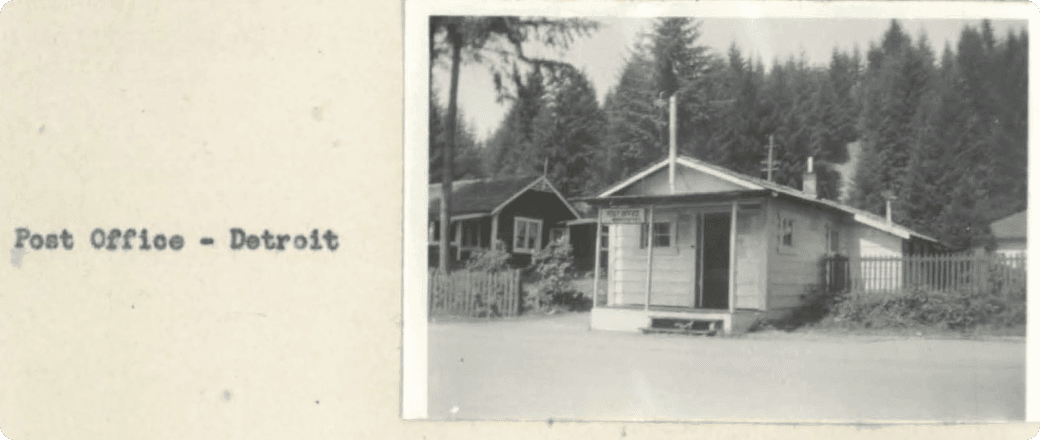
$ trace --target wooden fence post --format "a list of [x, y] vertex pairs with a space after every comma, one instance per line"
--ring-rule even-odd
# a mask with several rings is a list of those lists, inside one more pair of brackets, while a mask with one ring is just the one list
[[516, 270], [514, 277], [514, 290], [516, 294], [517, 308], [518, 315], [522, 310], [523, 305], [520, 301], [523, 287], [522, 278], [522, 273], [520, 270]]

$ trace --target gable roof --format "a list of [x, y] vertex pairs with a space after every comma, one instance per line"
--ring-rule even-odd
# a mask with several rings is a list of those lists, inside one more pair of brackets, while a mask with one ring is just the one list
[[[775, 191], [797, 199], [837, 209], [852, 215], [853, 219], [860, 223], [905, 239], [915, 237], [934, 242], [939, 241], [897, 224], [888, 222], [884, 217], [830, 200], [813, 197], [799, 190], [773, 182], [739, 173], [717, 165], [712, 164], [687, 156], [678, 156], [675, 162], [679, 165], [702, 172], [740, 186], [750, 191], [763, 190]], [[649, 166], [631, 177], [599, 194], [596, 198], [607, 198], [619, 191], [666, 167], [669, 161], [665, 159], [658, 163]]]
[[1025, 239], [1027, 235], [1028, 218], [1027, 211], [1016, 213], [995, 221], [990, 226], [991, 232], [996, 239]]
[[[476, 216], [493, 215], [528, 190], [536, 188], [542, 188], [547, 189], [554, 193], [575, 217], [581, 217], [574, 208], [544, 176], [523, 176], [492, 179], [477, 179], [461, 180], [452, 182], [452, 216]], [[436, 214], [440, 212], [440, 203], [442, 196], [442, 184], [429, 184], [429, 213]]]

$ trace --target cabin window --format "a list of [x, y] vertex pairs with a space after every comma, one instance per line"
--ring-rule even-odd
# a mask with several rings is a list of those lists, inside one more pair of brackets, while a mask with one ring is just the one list
[[[653, 241], [653, 247], [658, 248], [666, 248], [671, 246], [672, 240], [672, 224], [668, 222], [653, 222], [653, 229], [652, 237]], [[640, 248], [646, 248], [647, 244], [648, 228], [648, 224], [642, 224], [640, 242]]]
[[542, 220], [520, 217], [515, 217], [514, 224], [513, 251], [521, 253], [530, 253], [536, 251], [540, 248]]
[[794, 245], [793, 235], [794, 231], [794, 220], [790, 218], [781, 218], [781, 243], [782, 247], [789, 248], [793, 247]]
[[601, 249], [608, 249], [609, 245], [609, 225], [601, 225], [600, 234], [600, 243]]

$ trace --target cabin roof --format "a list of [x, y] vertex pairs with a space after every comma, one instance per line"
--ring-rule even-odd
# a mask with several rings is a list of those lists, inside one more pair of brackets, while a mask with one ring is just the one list
[[990, 225], [991, 232], [996, 239], [1025, 239], [1027, 235], [1028, 216], [1026, 211], [1022, 211], [995, 221]]
[[[502, 209], [515, 199], [528, 190], [536, 188], [545, 188], [556, 194], [564, 205], [573, 213], [575, 217], [581, 217], [574, 208], [544, 176], [521, 176], [490, 179], [476, 179], [460, 180], [452, 182], [452, 216], [469, 215], [493, 215]], [[434, 215], [439, 214], [442, 195], [442, 183], [429, 184], [429, 214]]]
[[[748, 194], [763, 190], [775, 192], [794, 199], [839, 210], [851, 215], [857, 222], [905, 239], [914, 237], [938, 243], [936, 239], [916, 232], [903, 226], [887, 221], [884, 217], [831, 200], [817, 198], [790, 187], [740, 173], [687, 156], [679, 156], [676, 160], [677, 165], [697, 170], [743, 187]], [[615, 193], [666, 167], [670, 161], [666, 159], [649, 166], [631, 177], [609, 188], [594, 198], [586, 199], [591, 202], [598, 200], [604, 202], [609, 200], [620, 201], [628, 198], [628, 196], [611, 196]], [[658, 196], [654, 198], [664, 197], [658, 201], [666, 200], [670, 197], [688, 197], [690, 194], [677, 194], [673, 196]], [[739, 192], [733, 192], [732, 196], [740, 196]]]

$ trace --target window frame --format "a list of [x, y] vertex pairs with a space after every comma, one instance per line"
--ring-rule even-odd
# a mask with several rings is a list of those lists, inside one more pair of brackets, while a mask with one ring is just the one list
[[[796, 218], [792, 215], [788, 213], [777, 213], [778, 221], [777, 228], [778, 251], [782, 253], [794, 253], [797, 245], [796, 228]], [[785, 238], [787, 242], [785, 244]]]
[[826, 232], [826, 247], [825, 252], [829, 255], [837, 255], [841, 254], [840, 231], [834, 224], [828, 224], [825, 230]]
[[[654, 221], [652, 227], [647, 223], [640, 223], [640, 249], [646, 249], [648, 244], [648, 235], [654, 242], [653, 249], [666, 249], [673, 248], [675, 244], [675, 238], [676, 229], [673, 221]], [[657, 234], [656, 227], [661, 225], [665, 225], [669, 228], [666, 234]], [[667, 245], [661, 245], [657, 244], [656, 239], [660, 237], [665, 237], [669, 240]], [[648, 231], [653, 231], [652, 233], [648, 233]]]
[[[531, 254], [541, 249], [541, 237], [543, 229], [543, 220], [534, 218], [519, 216], [515, 216], [514, 219], [512, 243], [513, 252], [518, 253]], [[537, 231], [538, 233], [533, 246], [517, 246], [517, 240], [519, 237], [520, 225], [523, 224], [524, 236], [524, 244], [530, 243], [529, 225], [537, 224]]]

